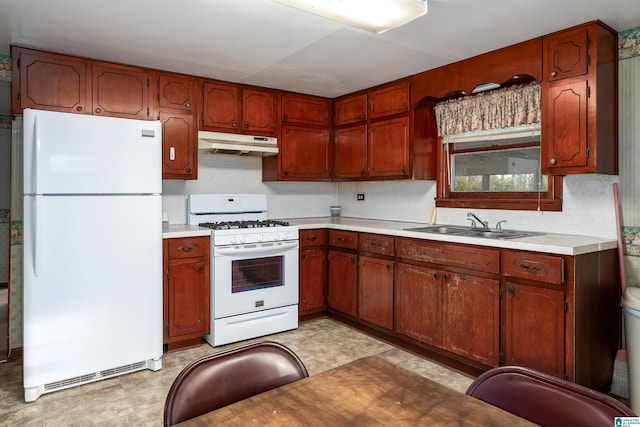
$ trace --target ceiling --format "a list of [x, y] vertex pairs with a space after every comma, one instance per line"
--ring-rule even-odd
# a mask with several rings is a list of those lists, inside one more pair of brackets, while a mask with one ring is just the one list
[[224, 80], [317, 95], [331, 98], [430, 69], [599, 18], [619, 31], [640, 26], [640, 0], [428, 0], [429, 13], [405, 26], [377, 35], [265, 0], [0, 0], [0, 53], [7, 55], [12, 44]]

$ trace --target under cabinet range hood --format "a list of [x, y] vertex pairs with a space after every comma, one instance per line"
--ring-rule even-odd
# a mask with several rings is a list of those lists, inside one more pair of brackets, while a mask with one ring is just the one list
[[277, 138], [272, 137], [256, 136], [228, 133], [202, 131], [198, 131], [198, 149], [201, 150], [224, 154], [232, 154], [264, 157], [278, 154]]

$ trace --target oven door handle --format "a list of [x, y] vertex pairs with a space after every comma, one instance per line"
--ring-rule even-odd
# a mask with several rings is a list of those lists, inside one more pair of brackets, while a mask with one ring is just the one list
[[224, 247], [215, 247], [214, 250], [215, 255], [239, 255], [254, 254], [259, 255], [277, 252], [281, 252], [298, 247], [298, 241], [286, 242], [265, 246], [267, 245], [261, 244], [260, 246], [248, 245], [249, 247], [242, 246]]

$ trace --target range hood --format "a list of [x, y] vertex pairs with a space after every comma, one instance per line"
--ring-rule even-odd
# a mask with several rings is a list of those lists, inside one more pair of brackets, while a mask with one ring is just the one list
[[198, 149], [223, 154], [232, 154], [264, 157], [278, 154], [277, 138], [272, 137], [256, 136], [238, 134], [204, 131], [198, 131]]

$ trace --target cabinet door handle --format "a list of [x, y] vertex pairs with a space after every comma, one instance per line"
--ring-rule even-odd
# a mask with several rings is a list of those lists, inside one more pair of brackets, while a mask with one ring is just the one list
[[99, 114], [99, 112], [100, 114], [102, 110], [101, 109], [101, 108], [96, 108], [95, 111], [95, 113]]
[[433, 278], [436, 279], [439, 277], [437, 273], [433, 273]]
[[556, 164], [556, 160], [552, 158], [552, 160], [551, 158], [549, 162], [551, 165], [555, 165]]
[[283, 120], [286, 121], [288, 120], [288, 115], [286, 112], [283, 116]]
[[538, 266], [532, 266], [525, 264], [520, 264], [520, 267], [526, 270], [542, 271], [542, 267]]
[[234, 121], [233, 123], [232, 121], [232, 126], [237, 128], [238, 127], [238, 123]]
[[76, 110], [79, 112], [83, 110], [83, 107], [82, 106], [78, 106], [77, 108], [76, 106]]
[[175, 147], [173, 146], [170, 147], [169, 155], [169, 159], [172, 161], [176, 160]]
[[551, 74], [552, 77], [554, 77], [558, 74], [557, 73], [556, 71], [552, 71]]
[[189, 102], [188, 101], [185, 105], [185, 107], [190, 108], [191, 108], [191, 103]]
[[446, 281], [447, 280], [449, 279], [449, 275], [448, 274], [444, 274], [443, 277]]
[[189, 167], [187, 168], [186, 169], [186, 173], [189, 173], [189, 175], [192, 171], [193, 170]]
[[388, 263], [387, 262], [386, 267], [389, 271], [391, 269], [391, 265]]
[[244, 123], [244, 126], [247, 130], [250, 126], [250, 123], [248, 121]]
[[351, 262], [355, 262], [355, 257], [353, 256], [351, 256], [350, 259]]
[[197, 271], [201, 271], [203, 270], [203, 266], [204, 265], [201, 264], [197, 265], [196, 269]]

